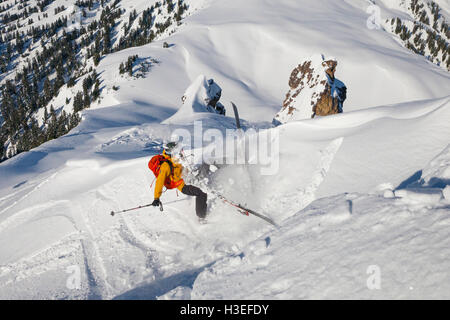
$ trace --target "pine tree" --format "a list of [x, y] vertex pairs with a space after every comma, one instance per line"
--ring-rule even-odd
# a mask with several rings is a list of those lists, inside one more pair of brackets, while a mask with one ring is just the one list
[[105, 54], [109, 53], [111, 44], [110, 31], [111, 31], [110, 28], [109, 24], [106, 24], [105, 28], [104, 29], [103, 46], [104, 46], [103, 50], [104, 54]]
[[83, 98], [83, 93], [79, 91], [75, 96], [73, 102], [73, 108], [75, 114], [83, 109], [83, 103], [84, 105]]
[[68, 123], [67, 113], [63, 110], [57, 121], [57, 137], [59, 137], [67, 133], [67, 121]]
[[45, 105], [44, 114], [43, 121], [44, 125], [46, 125], [49, 119], [49, 115], [47, 107]]
[[53, 107], [53, 105], [51, 105], [50, 110], [50, 117], [49, 122], [47, 128], [47, 140], [51, 140], [56, 138], [58, 137], [57, 132], [58, 129], [57, 124], [58, 126], [57, 120], [56, 113]]
[[93, 57], [93, 61], [95, 66], [97, 66], [99, 64], [100, 60], [100, 54], [97, 52], [96, 51]]
[[42, 132], [36, 120], [33, 117], [31, 124], [31, 131], [30, 129], [31, 137], [31, 148], [32, 148], [39, 146], [42, 142], [43, 144], [43, 139]]
[[75, 77], [70, 77], [70, 78], [67, 83], [67, 87], [69, 88], [74, 86], [75, 84]]
[[74, 111], [74, 113], [70, 115], [69, 126], [68, 130], [70, 131], [70, 130], [78, 125], [81, 120], [81, 119], [77, 112], [76, 114]]
[[61, 67], [57, 68], [57, 75], [55, 83], [55, 91], [57, 91], [64, 85], [65, 81], [63, 75], [64, 72], [63, 71]]
[[86, 108], [90, 107], [91, 99], [89, 93], [86, 91], [85, 93], [84, 91], [83, 107]]
[[46, 78], [44, 82], [44, 97], [45, 101], [50, 101], [52, 99], [53, 95], [53, 89], [51, 84], [48, 78]]
[[100, 94], [100, 90], [99, 85], [100, 87], [100, 82], [98, 78], [95, 83], [95, 84], [92, 94], [92, 99], [93, 101], [97, 100]]

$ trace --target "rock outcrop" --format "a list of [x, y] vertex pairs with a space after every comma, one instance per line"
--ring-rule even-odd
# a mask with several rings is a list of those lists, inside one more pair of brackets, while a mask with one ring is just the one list
[[272, 122], [276, 125], [292, 121], [312, 118], [316, 116], [324, 116], [343, 112], [343, 104], [346, 98], [346, 93], [347, 89], [343, 82], [334, 77], [337, 65], [337, 61], [333, 58], [326, 58], [322, 55], [315, 55], [299, 64], [292, 72], [289, 81], [289, 85], [290, 89], [286, 95], [282, 109], [276, 115]]

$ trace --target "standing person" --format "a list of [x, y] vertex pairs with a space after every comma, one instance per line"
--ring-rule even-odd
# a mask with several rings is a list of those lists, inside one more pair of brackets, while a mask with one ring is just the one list
[[148, 164], [150, 170], [155, 174], [156, 182], [154, 192], [154, 200], [152, 204], [154, 206], [159, 206], [163, 188], [172, 189], [176, 188], [184, 194], [196, 197], [196, 212], [200, 223], [204, 223], [205, 221], [207, 209], [207, 194], [205, 193], [199, 188], [192, 185], [186, 185], [182, 177], [183, 166], [172, 156], [172, 152], [177, 145], [175, 142], [170, 142], [164, 145], [163, 154], [152, 157]]

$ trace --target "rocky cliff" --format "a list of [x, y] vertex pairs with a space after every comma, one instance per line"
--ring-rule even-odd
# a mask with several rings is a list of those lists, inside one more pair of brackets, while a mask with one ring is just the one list
[[289, 90], [284, 100], [282, 109], [278, 112], [273, 120], [273, 124], [279, 124], [291, 121], [306, 119], [318, 116], [324, 116], [343, 112], [343, 104], [346, 98], [346, 93], [347, 89], [343, 82], [337, 79], [335, 75], [337, 64], [337, 60], [333, 58], [326, 58], [322, 55], [316, 55], [302, 61], [292, 72], [289, 79]]

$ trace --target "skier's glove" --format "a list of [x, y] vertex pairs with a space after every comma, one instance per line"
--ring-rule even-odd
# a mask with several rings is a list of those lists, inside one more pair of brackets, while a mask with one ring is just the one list
[[154, 199], [153, 203], [152, 201], [152, 206], [158, 207], [159, 205], [160, 207], [160, 200], [158, 199]]

